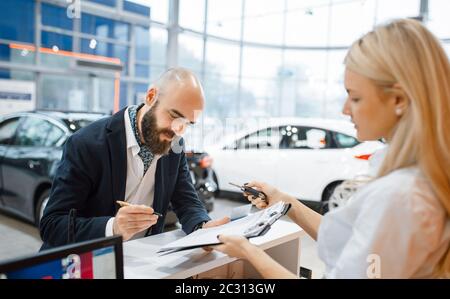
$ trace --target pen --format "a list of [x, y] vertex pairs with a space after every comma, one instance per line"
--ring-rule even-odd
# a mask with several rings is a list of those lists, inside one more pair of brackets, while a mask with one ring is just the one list
[[[124, 201], [118, 201], [120, 200], [116, 201], [116, 203], [118, 203], [121, 207], [126, 206], [131, 206], [133, 205], [129, 203]], [[156, 216], [162, 217], [163, 215], [159, 213], [154, 211], [153, 214], [154, 215], [158, 215]]]

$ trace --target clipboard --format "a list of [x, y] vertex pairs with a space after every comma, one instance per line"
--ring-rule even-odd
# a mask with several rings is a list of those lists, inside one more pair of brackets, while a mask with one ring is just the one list
[[157, 252], [163, 255], [179, 251], [192, 249], [201, 247], [217, 245], [221, 244], [217, 237], [222, 234], [229, 235], [240, 235], [246, 237], [247, 239], [262, 236], [268, 232], [274, 223], [288, 212], [291, 207], [291, 204], [282, 202], [278, 202], [272, 206], [242, 218], [217, 227], [202, 229], [196, 231], [182, 238], [161, 247]]

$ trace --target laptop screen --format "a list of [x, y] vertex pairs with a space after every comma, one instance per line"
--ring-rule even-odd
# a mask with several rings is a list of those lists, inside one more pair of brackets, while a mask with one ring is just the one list
[[112, 237], [108, 238], [103, 238], [91, 241], [65, 246], [42, 252], [34, 256], [24, 258], [2, 264], [0, 264], [0, 278], [9, 279], [108, 279], [123, 278], [123, 264], [122, 241], [122, 237]]

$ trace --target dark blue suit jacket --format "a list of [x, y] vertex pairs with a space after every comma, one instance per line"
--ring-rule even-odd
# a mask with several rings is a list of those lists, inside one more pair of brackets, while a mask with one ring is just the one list
[[[125, 196], [127, 166], [126, 145], [126, 138], [123, 109], [114, 115], [97, 121], [73, 134], [68, 139], [64, 147], [63, 154], [53, 181], [49, 202], [40, 223], [40, 234], [44, 243], [41, 250], [67, 244], [68, 237], [69, 211], [74, 208], [78, 211], [75, 220], [75, 241], [78, 242], [106, 236], [105, 231], [107, 221], [116, 214], [118, 207], [115, 200], [124, 200]], [[199, 222], [210, 220], [204, 207], [199, 199], [190, 177], [189, 171], [184, 152], [177, 154], [171, 151], [168, 155], [161, 157], [157, 163], [153, 209], [163, 215], [152, 228], [152, 234], [157, 234], [162, 232], [165, 216], [170, 202], [185, 232], [190, 233]]]

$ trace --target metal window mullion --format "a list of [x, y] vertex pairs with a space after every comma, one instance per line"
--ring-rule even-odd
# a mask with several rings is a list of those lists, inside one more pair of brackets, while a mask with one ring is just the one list
[[169, 5], [169, 16], [168, 37], [168, 41], [166, 50], [167, 64], [168, 68], [173, 67], [178, 65], [178, 36], [180, 28], [179, 25], [179, 0], [170, 0]]
[[245, 11], [245, 0], [242, 0], [241, 11], [241, 28], [239, 44], [240, 49], [239, 56], [239, 64], [238, 79], [237, 94], [236, 113], [236, 117], [239, 117], [240, 113], [241, 90], [242, 88], [242, 70], [243, 52], [243, 48], [244, 44], [243, 41], [244, 37]]
[[[34, 23], [35, 30], [34, 35], [35, 41], [34, 45], [36, 50], [35, 53], [35, 66], [40, 68], [41, 62], [41, 54], [39, 50], [41, 46], [41, 23], [42, 17], [41, 0], [36, 0], [35, 5], [35, 12], [34, 10], [35, 18], [35, 25]], [[41, 104], [41, 94], [42, 76], [40, 72], [35, 72], [35, 92], [36, 108], [39, 108]]]
[[[135, 25], [132, 25], [131, 29], [129, 32], [129, 38], [131, 46], [128, 52], [129, 57], [128, 62], [128, 76], [132, 77], [136, 77], [135, 59], [136, 55], [136, 44], [135, 39], [136, 41], [135, 30]], [[127, 88], [127, 101], [128, 105], [134, 104], [131, 98], [133, 94], [131, 91], [131, 88]], [[128, 84], [128, 86], [132, 85], [133, 84]]]
[[117, 45], [130, 46], [130, 42], [122, 41], [117, 40], [113, 38], [108, 38], [94, 35], [81, 32], [72, 31], [64, 29], [52, 27], [50, 26], [42, 26], [41, 29], [45, 31], [61, 34], [73, 37], [77, 37], [85, 39], [94, 39], [98, 41], [103, 42], [109, 43]]
[[203, 45], [202, 59], [201, 70], [201, 80], [204, 84], [205, 80], [205, 71], [206, 65], [207, 37], [207, 32], [208, 12], [208, 0], [204, 0], [204, 15], [203, 34], [202, 33]]

